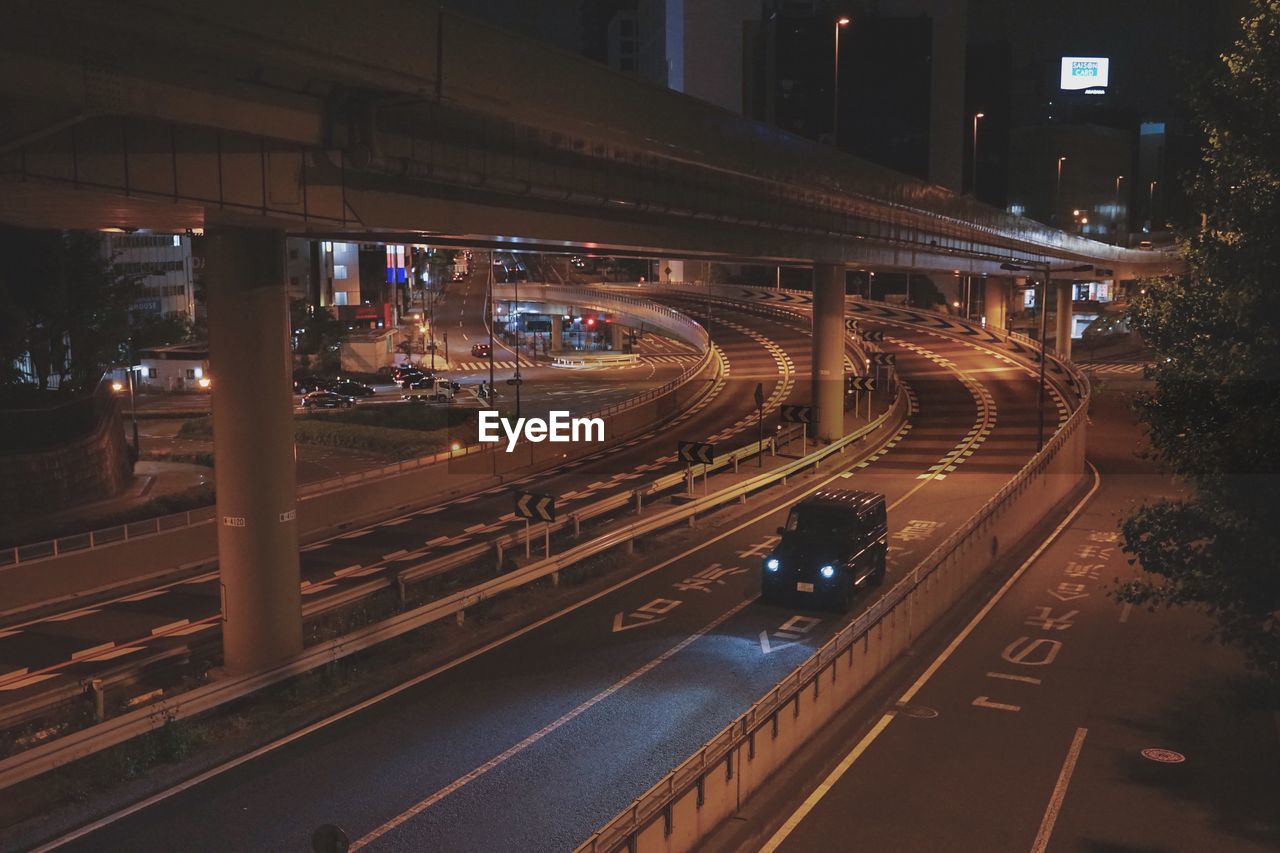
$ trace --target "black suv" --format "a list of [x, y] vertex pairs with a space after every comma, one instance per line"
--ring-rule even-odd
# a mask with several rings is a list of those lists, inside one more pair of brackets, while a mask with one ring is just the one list
[[847, 613], [859, 588], [882, 584], [886, 574], [887, 526], [885, 497], [880, 493], [830, 490], [818, 492], [796, 504], [791, 510], [785, 526], [777, 529], [781, 540], [764, 559], [762, 569], [762, 599], [767, 603], [776, 603], [795, 596], [804, 601], [814, 601]]

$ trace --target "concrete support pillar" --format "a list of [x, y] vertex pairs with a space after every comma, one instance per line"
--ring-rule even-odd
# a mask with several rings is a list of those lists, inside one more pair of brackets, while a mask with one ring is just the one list
[[1073, 328], [1072, 311], [1073, 306], [1072, 299], [1073, 281], [1056, 281], [1056, 326], [1055, 351], [1064, 358], [1071, 359], [1071, 336]]
[[816, 437], [821, 440], [832, 441], [844, 436], [843, 400], [844, 396], [845, 272], [843, 267], [829, 264], [814, 264], [813, 299], [812, 404], [817, 410]]
[[552, 353], [558, 353], [563, 352], [563, 316], [557, 312], [550, 315], [550, 346], [549, 351]]
[[613, 352], [622, 352], [626, 336], [624, 327], [615, 321], [611, 326], [611, 344]]
[[1005, 277], [989, 276], [985, 279], [983, 313], [986, 319], [986, 327], [991, 328], [1007, 329], [1009, 308], [1010, 292], [1010, 282]]
[[223, 642], [225, 668], [232, 673], [251, 672], [298, 654], [302, 648], [299, 552], [296, 512], [295, 459], [284, 239], [283, 231], [214, 226], [207, 231], [207, 286], [217, 509], [218, 556], [224, 608]]

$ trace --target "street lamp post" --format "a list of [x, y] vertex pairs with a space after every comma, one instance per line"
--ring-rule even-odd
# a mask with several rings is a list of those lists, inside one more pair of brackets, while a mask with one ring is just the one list
[[1057, 175], [1055, 187], [1053, 210], [1051, 213], [1051, 220], [1052, 224], [1056, 225], [1058, 221], [1058, 212], [1060, 208], [1060, 200], [1063, 165], [1066, 160], [1066, 156], [1060, 156], [1057, 160]]
[[1112, 225], [1113, 229], [1113, 245], [1118, 245], [1119, 232], [1118, 232], [1120, 201], [1120, 192], [1121, 184], [1124, 178], [1124, 175], [1117, 175], [1115, 182], [1115, 196]]
[[1158, 182], [1157, 180], [1152, 180], [1149, 185], [1149, 194], [1148, 217], [1151, 231], [1155, 231], [1154, 202], [1154, 192]]
[[846, 27], [850, 24], [850, 18], [842, 16], [836, 20], [834, 30], [834, 59], [833, 82], [833, 120], [832, 143], [834, 147], [838, 147], [839, 87], [839, 60], [840, 34], [841, 28]]
[[972, 140], [972, 166], [971, 187], [972, 193], [976, 198], [978, 186], [978, 121], [986, 116], [983, 112], [976, 112], [973, 117]]
[[1041, 284], [1038, 308], [1040, 313], [1039, 344], [1038, 430], [1037, 435], [1037, 454], [1044, 448], [1046, 382], [1045, 378], [1046, 366], [1047, 304], [1047, 294], [1051, 271], [1068, 272], [1083, 272], [1092, 270], [1094, 265], [1086, 264], [1052, 270], [1047, 262], [1028, 262], [1024, 265], [1002, 262], [1001, 269], [1015, 271], [1040, 272], [1043, 276]]

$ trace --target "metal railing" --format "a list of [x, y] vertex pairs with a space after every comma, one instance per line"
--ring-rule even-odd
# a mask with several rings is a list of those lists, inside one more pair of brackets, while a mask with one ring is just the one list
[[[906, 417], [906, 396], [900, 392], [886, 411], [860, 429], [828, 445], [722, 489], [645, 516], [557, 554], [539, 559], [521, 568], [306, 649], [301, 655], [266, 671], [221, 679], [151, 704], [0, 760], [0, 790], [150, 731], [240, 699], [256, 691], [336, 661], [436, 621], [456, 615], [484, 601], [548, 577], [581, 562], [777, 483], [815, 466], [875, 433], [895, 418]], [[394, 580], [383, 578], [361, 588], [361, 592], [395, 583], [416, 581], [467, 563], [501, 548], [523, 542], [525, 533], [519, 532], [401, 571]], [[707, 466], [693, 466], [692, 475], [736, 464], [740, 460], [775, 448], [782, 439], [794, 439], [794, 430], [782, 437], [774, 436], [742, 447]], [[556, 530], [627, 505], [638, 490], [608, 498], [555, 524]], [[685, 482], [685, 471], [652, 481], [643, 491], [651, 494]]]
[[[0, 548], [0, 568], [124, 542], [181, 528], [211, 523], [216, 517], [216, 507], [211, 505], [36, 542]], [[659, 386], [652, 388], [614, 404], [586, 413], [583, 417], [608, 417], [643, 405], [680, 387], [704, 370], [715, 356], [709, 337], [701, 325], [671, 309], [645, 299], [623, 294], [608, 294], [606, 298], [632, 306], [645, 306], [684, 326], [695, 345], [701, 344], [701, 358], [687, 366], [678, 376]], [[298, 500], [305, 500], [367, 482], [397, 476], [429, 466], [476, 454], [498, 452], [494, 445], [473, 443], [461, 447], [297, 486]], [[598, 298], [598, 294], [578, 290], [582, 296]]]
[[796, 700], [804, 690], [820, 681], [836, 661], [919, 589], [923, 588], [961, 551], [976, 544], [976, 537], [985, 533], [994, 518], [1009, 510], [1038, 475], [1042, 475], [1064, 446], [1087, 423], [1090, 388], [1087, 377], [1070, 366], [1082, 392], [1080, 405], [1040, 452], [957, 529], [924, 558], [913, 570], [876, 602], [784, 678], [777, 685], [688, 758], [580, 845], [577, 851], [610, 852], [623, 849], [634, 850], [634, 837], [655, 819], [667, 812], [674, 802], [697, 788], [708, 772], [725, 762], [732, 753], [744, 745], [779, 709]]

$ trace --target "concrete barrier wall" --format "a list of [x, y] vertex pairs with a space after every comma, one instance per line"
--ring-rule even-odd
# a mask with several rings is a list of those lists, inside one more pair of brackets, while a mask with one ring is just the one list
[[1088, 411], [1083, 406], [1032, 462], [898, 584], [699, 751], [588, 840], [579, 851], [679, 852], [697, 849], [699, 841], [740, 808], [809, 737], [818, 732], [946, 610], [954, 605], [993, 562], [1007, 555], [1039, 525], [1043, 518], [1076, 490], [1083, 481]]

